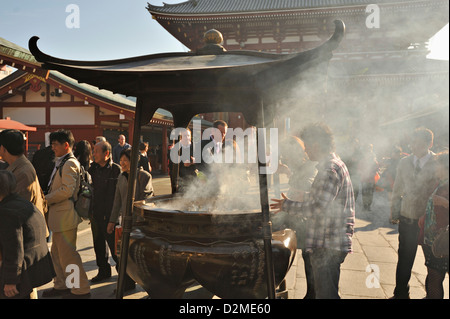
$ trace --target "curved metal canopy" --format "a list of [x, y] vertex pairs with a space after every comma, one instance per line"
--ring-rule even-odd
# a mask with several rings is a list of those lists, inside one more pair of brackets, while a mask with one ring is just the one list
[[140, 98], [143, 102], [143, 113], [141, 124], [149, 123], [155, 110], [160, 107], [168, 110], [173, 114], [175, 125], [186, 127], [192, 117], [200, 113], [225, 111], [242, 112], [249, 123], [256, 126], [260, 122], [261, 98], [265, 100], [264, 115], [267, 123], [272, 120], [273, 112], [268, 106], [273, 91], [288, 87], [291, 79], [313, 66], [330, 59], [333, 51], [343, 38], [345, 26], [342, 21], [336, 20], [334, 33], [329, 40], [315, 49], [295, 54], [277, 54], [248, 51], [232, 51], [203, 49], [196, 52], [158, 54], [108, 61], [73, 61], [53, 57], [42, 52], [37, 45], [38, 37], [32, 37], [29, 41], [29, 49], [38, 61], [43, 63], [43, 68], [56, 70], [83, 83], [87, 83], [113, 92]]

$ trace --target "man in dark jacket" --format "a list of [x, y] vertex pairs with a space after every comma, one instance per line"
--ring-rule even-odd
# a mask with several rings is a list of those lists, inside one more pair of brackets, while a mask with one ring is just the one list
[[40, 210], [43, 215], [47, 214], [48, 209], [43, 190], [42, 190], [34, 167], [24, 154], [25, 150], [25, 143], [23, 133], [17, 130], [5, 130], [0, 133], [0, 156], [10, 165], [6, 169], [14, 174], [16, 181], [16, 192], [23, 198], [28, 200], [36, 206]]
[[35, 152], [32, 160], [32, 164], [34, 167], [39, 180], [40, 185], [45, 194], [46, 194], [48, 190], [48, 186], [50, 179], [50, 177], [53, 171], [55, 163], [55, 155], [52, 149], [51, 145]]
[[91, 218], [91, 226], [93, 238], [94, 249], [96, 256], [96, 260], [99, 271], [97, 275], [90, 280], [94, 283], [101, 281], [107, 278], [111, 277], [111, 267], [108, 261], [108, 256], [106, 244], [107, 242], [112, 256], [117, 266], [118, 260], [114, 250], [115, 242], [114, 233], [110, 234], [107, 233], [107, 227], [110, 217], [114, 201], [115, 191], [118, 178], [121, 172], [120, 166], [113, 162], [111, 156], [111, 145], [106, 141], [95, 144], [93, 152], [94, 162], [91, 166], [88, 171], [91, 176], [94, 190], [93, 216]]
[[13, 192], [16, 187], [15, 176], [10, 172], [4, 170], [0, 172], [0, 299], [5, 298], [29, 298], [33, 288], [43, 285], [51, 281], [55, 273], [46, 240], [46, 231], [47, 229], [44, 217], [38, 209], [31, 203]]
[[131, 145], [126, 142], [126, 139], [124, 135], [119, 135], [118, 140], [119, 143], [115, 146], [114, 147], [112, 151], [112, 161], [113, 159], [114, 163], [119, 164], [120, 162], [120, 155], [122, 151], [131, 147]]

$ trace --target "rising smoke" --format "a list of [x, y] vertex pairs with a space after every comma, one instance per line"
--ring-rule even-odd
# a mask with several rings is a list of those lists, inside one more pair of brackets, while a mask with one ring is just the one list
[[[415, 40], [406, 38], [411, 35], [408, 29], [419, 30], [419, 22], [413, 19], [404, 20], [412, 25], [399, 25], [397, 17], [382, 18], [385, 11], [381, 10], [380, 24], [374, 29], [366, 30], [367, 38], [354, 41], [355, 28], [368, 28], [364, 20], [347, 22], [345, 17], [340, 17], [347, 25], [347, 30], [350, 35], [349, 39], [345, 38], [330, 61], [316, 66], [290, 80], [288, 87], [275, 93], [271, 98], [272, 107], [276, 108], [273, 128], [277, 128], [277, 141], [297, 134], [307, 124], [320, 121], [329, 125], [335, 135], [336, 153], [345, 159], [351, 158], [355, 141], [363, 148], [370, 144], [381, 166], [384, 157], [389, 157], [391, 149], [395, 146], [400, 146], [405, 153], [409, 153], [409, 136], [414, 129], [421, 126], [429, 128], [436, 134], [433, 151], [437, 152], [448, 147], [448, 62], [426, 60], [426, 48], [422, 45], [409, 45]], [[256, 162], [252, 162], [247, 158], [244, 164], [234, 165], [224, 165], [217, 163], [211, 166], [212, 176], [206, 185], [194, 185], [186, 193], [186, 197], [195, 198], [202, 194], [209, 198], [219, 196], [246, 196], [255, 184], [258, 169]], [[278, 163], [279, 155], [273, 140], [268, 140], [267, 147], [271, 156], [269, 163]], [[390, 38], [385, 40], [382, 47], [376, 35], [390, 33]], [[256, 140], [244, 139], [244, 149], [252, 148]], [[250, 176], [250, 184], [242, 182]], [[265, 156], [256, 156], [256, 160], [262, 160]], [[235, 166], [241, 165], [241, 169], [235, 170]], [[279, 168], [277, 164], [274, 173]], [[360, 181], [354, 180], [354, 185]]]

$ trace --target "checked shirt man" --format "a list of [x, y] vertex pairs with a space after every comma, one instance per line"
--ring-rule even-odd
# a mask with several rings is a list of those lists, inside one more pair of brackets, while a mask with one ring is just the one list
[[346, 165], [334, 152], [334, 141], [332, 133], [326, 125], [319, 123], [310, 125], [303, 130], [300, 137], [304, 141], [305, 150], [311, 161], [318, 161], [318, 172], [312, 185], [310, 193], [305, 195], [302, 201], [291, 201], [282, 193], [283, 199], [273, 199], [274, 203], [270, 208], [275, 209], [274, 214], [283, 211], [306, 218], [306, 250], [310, 255], [316, 299], [339, 299], [338, 288], [340, 273], [340, 267], [348, 253], [352, 252], [352, 240], [355, 217], [355, 205], [352, 185]]

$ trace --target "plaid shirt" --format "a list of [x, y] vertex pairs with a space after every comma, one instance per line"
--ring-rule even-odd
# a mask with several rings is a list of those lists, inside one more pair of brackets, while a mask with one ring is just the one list
[[285, 199], [282, 210], [290, 214], [294, 213], [298, 214], [307, 219], [306, 230], [306, 251], [310, 251], [316, 248], [325, 248], [348, 252], [352, 252], [352, 239], [355, 215], [355, 203], [352, 184], [350, 178], [347, 168], [343, 161], [336, 155], [333, 152], [327, 159], [317, 165], [318, 173], [313, 183], [308, 198], [303, 202], [298, 202]]

